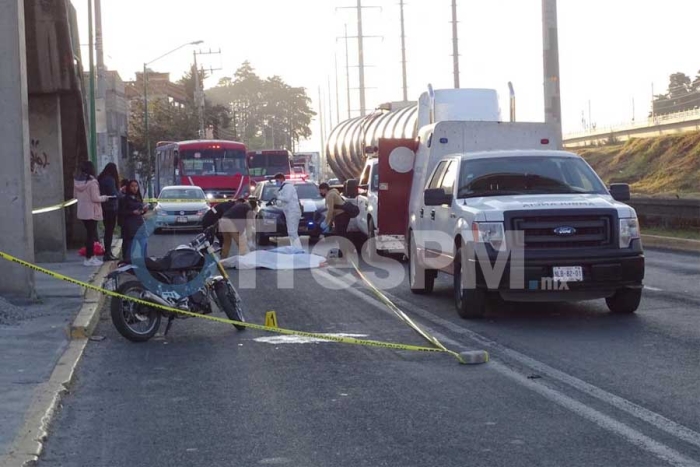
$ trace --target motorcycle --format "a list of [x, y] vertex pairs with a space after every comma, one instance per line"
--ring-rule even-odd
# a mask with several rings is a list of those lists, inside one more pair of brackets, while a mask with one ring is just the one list
[[[231, 320], [245, 322], [241, 299], [219, 258], [215, 247], [216, 227], [211, 227], [195, 238], [187, 245], [183, 245], [171, 250], [161, 258], [145, 258], [142, 264], [123, 264], [106, 277], [104, 288], [114, 291], [120, 294], [156, 304], [189, 312], [206, 315], [213, 313], [213, 303]], [[134, 342], [144, 342], [153, 337], [159, 330], [162, 318], [168, 319], [164, 335], [168, 334], [174, 320], [189, 317], [184, 315], [145, 305], [128, 300], [112, 297], [110, 307], [111, 319], [118, 332], [127, 339]], [[239, 330], [244, 330], [245, 326], [233, 324]]]

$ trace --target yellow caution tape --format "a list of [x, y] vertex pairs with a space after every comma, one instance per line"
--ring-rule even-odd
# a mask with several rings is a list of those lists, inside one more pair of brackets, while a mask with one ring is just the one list
[[131, 301], [149, 307], [196, 318], [227, 324], [240, 326], [256, 330], [281, 334], [313, 338], [341, 343], [401, 350], [440, 353], [447, 353], [456, 357], [463, 362], [459, 355], [444, 348], [435, 348], [354, 338], [317, 333], [292, 330], [243, 322], [201, 314], [165, 306], [137, 298], [124, 295], [87, 283], [72, 278], [49, 270], [22, 260], [0, 251], [0, 258], [34, 270], [63, 281], [75, 284], [88, 289], [93, 290], [111, 297]]
[[77, 199], [74, 198], [68, 201], [51, 206], [32, 210], [33, 215], [46, 213], [59, 210], [68, 207], [77, 203]]
[[358, 266], [354, 261], [350, 261], [357, 273], [364, 283], [374, 294], [384, 304], [405, 323], [438, 349], [453, 356], [462, 364], [466, 364], [466, 362], [461, 355], [448, 349], [436, 338], [428, 333], [419, 326], [378, 289], [372, 283], [361, 271]]

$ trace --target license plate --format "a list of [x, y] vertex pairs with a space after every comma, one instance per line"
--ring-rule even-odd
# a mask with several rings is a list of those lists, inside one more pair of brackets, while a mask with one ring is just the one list
[[569, 267], [553, 267], [553, 279], [563, 282], [578, 282], [583, 281], [583, 268], [580, 266], [573, 266]]
[[179, 223], [188, 223], [188, 218], [185, 216], [179, 216], [181, 217], [177, 217], [176, 222]]

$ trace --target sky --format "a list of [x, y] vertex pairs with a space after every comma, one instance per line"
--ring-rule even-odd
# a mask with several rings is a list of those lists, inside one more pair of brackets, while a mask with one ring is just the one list
[[[204, 87], [215, 86], [219, 78], [232, 75], [242, 62], [248, 59], [261, 77], [280, 75], [289, 85], [305, 87], [317, 110], [321, 100], [326, 131], [348, 117], [345, 41], [342, 37], [346, 24], [349, 36], [357, 36], [357, 13], [355, 0], [102, 0], [102, 19], [106, 65], [128, 80], [148, 62], [184, 43], [203, 40], [203, 45], [186, 47], [150, 65], [156, 71], [170, 72], [175, 81], [192, 65], [193, 50], [222, 53], [198, 56], [199, 63], [214, 70]], [[670, 74], [679, 70], [694, 78], [700, 68], [700, 57], [690, 53], [697, 43], [697, 19], [700, 15], [700, 1], [690, 0], [558, 0], [562, 110], [564, 133], [580, 131], [589, 119], [599, 127], [648, 117], [652, 94], [665, 92]], [[499, 90], [504, 120], [508, 118], [508, 81], [512, 81], [516, 91], [518, 121], [544, 121], [541, 0], [457, 0], [461, 87], [484, 87]], [[431, 83], [435, 89], [453, 87], [451, 0], [405, 0], [405, 21], [409, 100], [415, 100]], [[368, 110], [384, 102], [401, 100], [402, 92], [399, 0], [362, 0], [363, 8], [363, 27], [365, 38], [366, 92]], [[359, 115], [357, 40], [348, 40], [352, 116]], [[88, 43], [87, 0], [72, 0], [78, 14], [81, 44]], [[313, 137], [299, 146], [302, 151], [320, 151], [320, 122], [317, 118], [312, 127]], [[88, 48], [81, 50], [86, 61]]]

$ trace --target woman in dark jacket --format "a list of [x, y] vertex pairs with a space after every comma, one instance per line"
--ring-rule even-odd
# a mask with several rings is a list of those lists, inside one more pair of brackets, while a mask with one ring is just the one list
[[117, 184], [120, 179], [119, 178], [117, 167], [114, 163], [108, 163], [98, 177], [99, 186], [101, 195], [109, 196], [111, 198], [102, 204], [104, 228], [104, 244], [105, 250], [104, 257], [104, 261], [112, 261], [118, 259], [112, 255], [112, 242], [118, 214], [120, 192], [117, 188]]
[[[122, 248], [123, 260], [126, 262], [131, 262], [131, 256], [134, 240], [138, 234], [140, 242], [146, 242], [145, 230], [143, 216], [147, 211], [147, 206], [143, 203], [143, 199], [140, 190], [138, 181], [130, 180], [126, 194], [121, 200], [119, 214], [122, 224], [122, 234], [123, 244]], [[142, 247], [146, 246], [142, 243]]]

